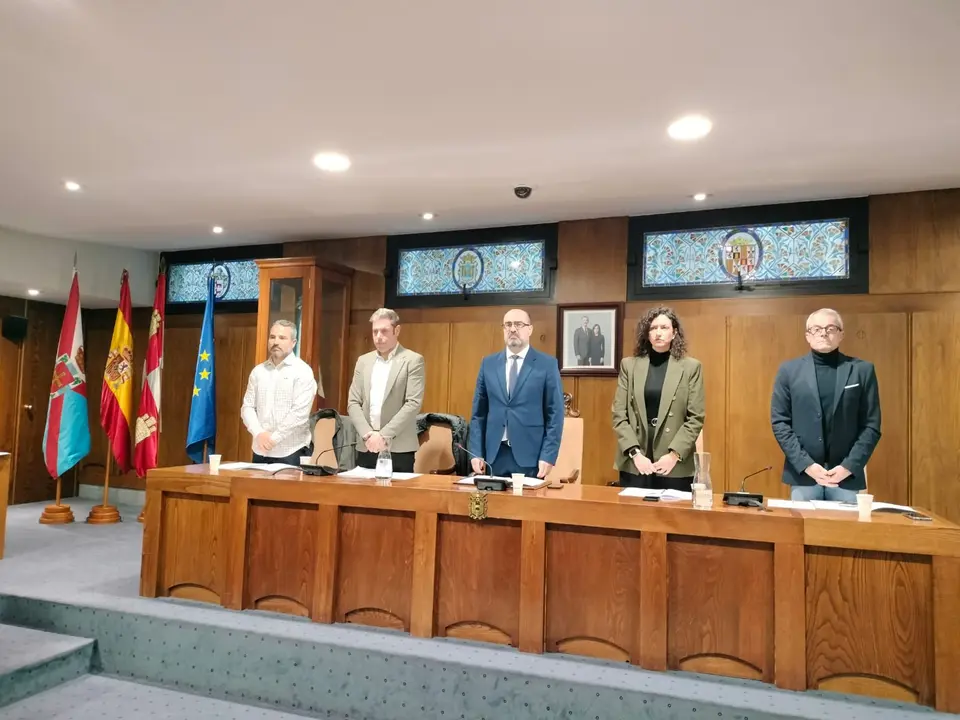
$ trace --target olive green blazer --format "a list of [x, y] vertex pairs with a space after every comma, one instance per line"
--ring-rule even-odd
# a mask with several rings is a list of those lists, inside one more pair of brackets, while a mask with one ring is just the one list
[[[686, 477], [694, 475], [694, 458], [696, 441], [702, 429], [705, 415], [705, 395], [700, 362], [688, 356], [678, 360], [671, 356], [668, 361], [659, 407], [658, 422], [653, 440], [654, 462], [672, 450], [681, 457], [668, 477]], [[644, 399], [644, 388], [649, 367], [649, 357], [627, 357], [621, 361], [618, 384], [612, 407], [612, 423], [619, 444], [614, 466], [618, 470], [636, 473], [635, 464], [625, 454], [631, 447], [639, 446], [644, 454], [647, 450], [649, 426]]]

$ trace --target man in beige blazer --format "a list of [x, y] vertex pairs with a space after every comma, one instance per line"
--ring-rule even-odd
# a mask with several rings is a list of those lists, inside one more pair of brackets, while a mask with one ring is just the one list
[[360, 467], [374, 469], [380, 451], [386, 447], [391, 452], [393, 468], [395, 472], [413, 472], [415, 454], [419, 447], [416, 420], [422, 405], [424, 390], [424, 357], [399, 345], [400, 326], [398, 313], [382, 307], [371, 315], [372, 333], [375, 350], [358, 358], [349, 392], [348, 414], [360, 438], [357, 447], [357, 462]]

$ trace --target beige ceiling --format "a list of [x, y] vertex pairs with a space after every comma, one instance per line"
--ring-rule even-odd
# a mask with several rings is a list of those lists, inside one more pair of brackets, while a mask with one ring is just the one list
[[[155, 249], [482, 226], [689, 209], [694, 192], [711, 192], [707, 207], [960, 186], [960, 0], [0, 0], [0, 224], [36, 233]], [[682, 146], [665, 136], [668, 121], [690, 110], [711, 116], [715, 131], [701, 143]], [[311, 156], [324, 148], [349, 153], [354, 167], [342, 176], [323, 175], [311, 165]], [[511, 191], [520, 182], [536, 188], [530, 200], [519, 201]], [[83, 194], [62, 191], [66, 177], [82, 182]], [[439, 215], [432, 224], [418, 219], [426, 209]], [[208, 233], [214, 223], [227, 227], [221, 238]]]

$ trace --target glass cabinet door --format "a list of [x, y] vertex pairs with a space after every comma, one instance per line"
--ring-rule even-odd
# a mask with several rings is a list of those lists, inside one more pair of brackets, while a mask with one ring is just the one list
[[294, 323], [297, 329], [297, 340], [293, 351], [299, 358], [303, 337], [303, 306], [304, 298], [303, 287], [304, 283], [302, 278], [296, 277], [271, 279], [269, 289], [269, 321], [270, 327], [279, 320], [288, 320]]

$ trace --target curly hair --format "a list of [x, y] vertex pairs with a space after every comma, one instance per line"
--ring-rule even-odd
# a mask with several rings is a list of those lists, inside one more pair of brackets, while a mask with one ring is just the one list
[[645, 357], [649, 355], [652, 349], [649, 337], [650, 328], [652, 323], [658, 316], [663, 315], [670, 319], [675, 333], [670, 349], [670, 354], [677, 359], [683, 358], [687, 351], [685, 336], [679, 318], [671, 308], [664, 306], [658, 306], [648, 310], [637, 326], [634, 355], [638, 357]]

